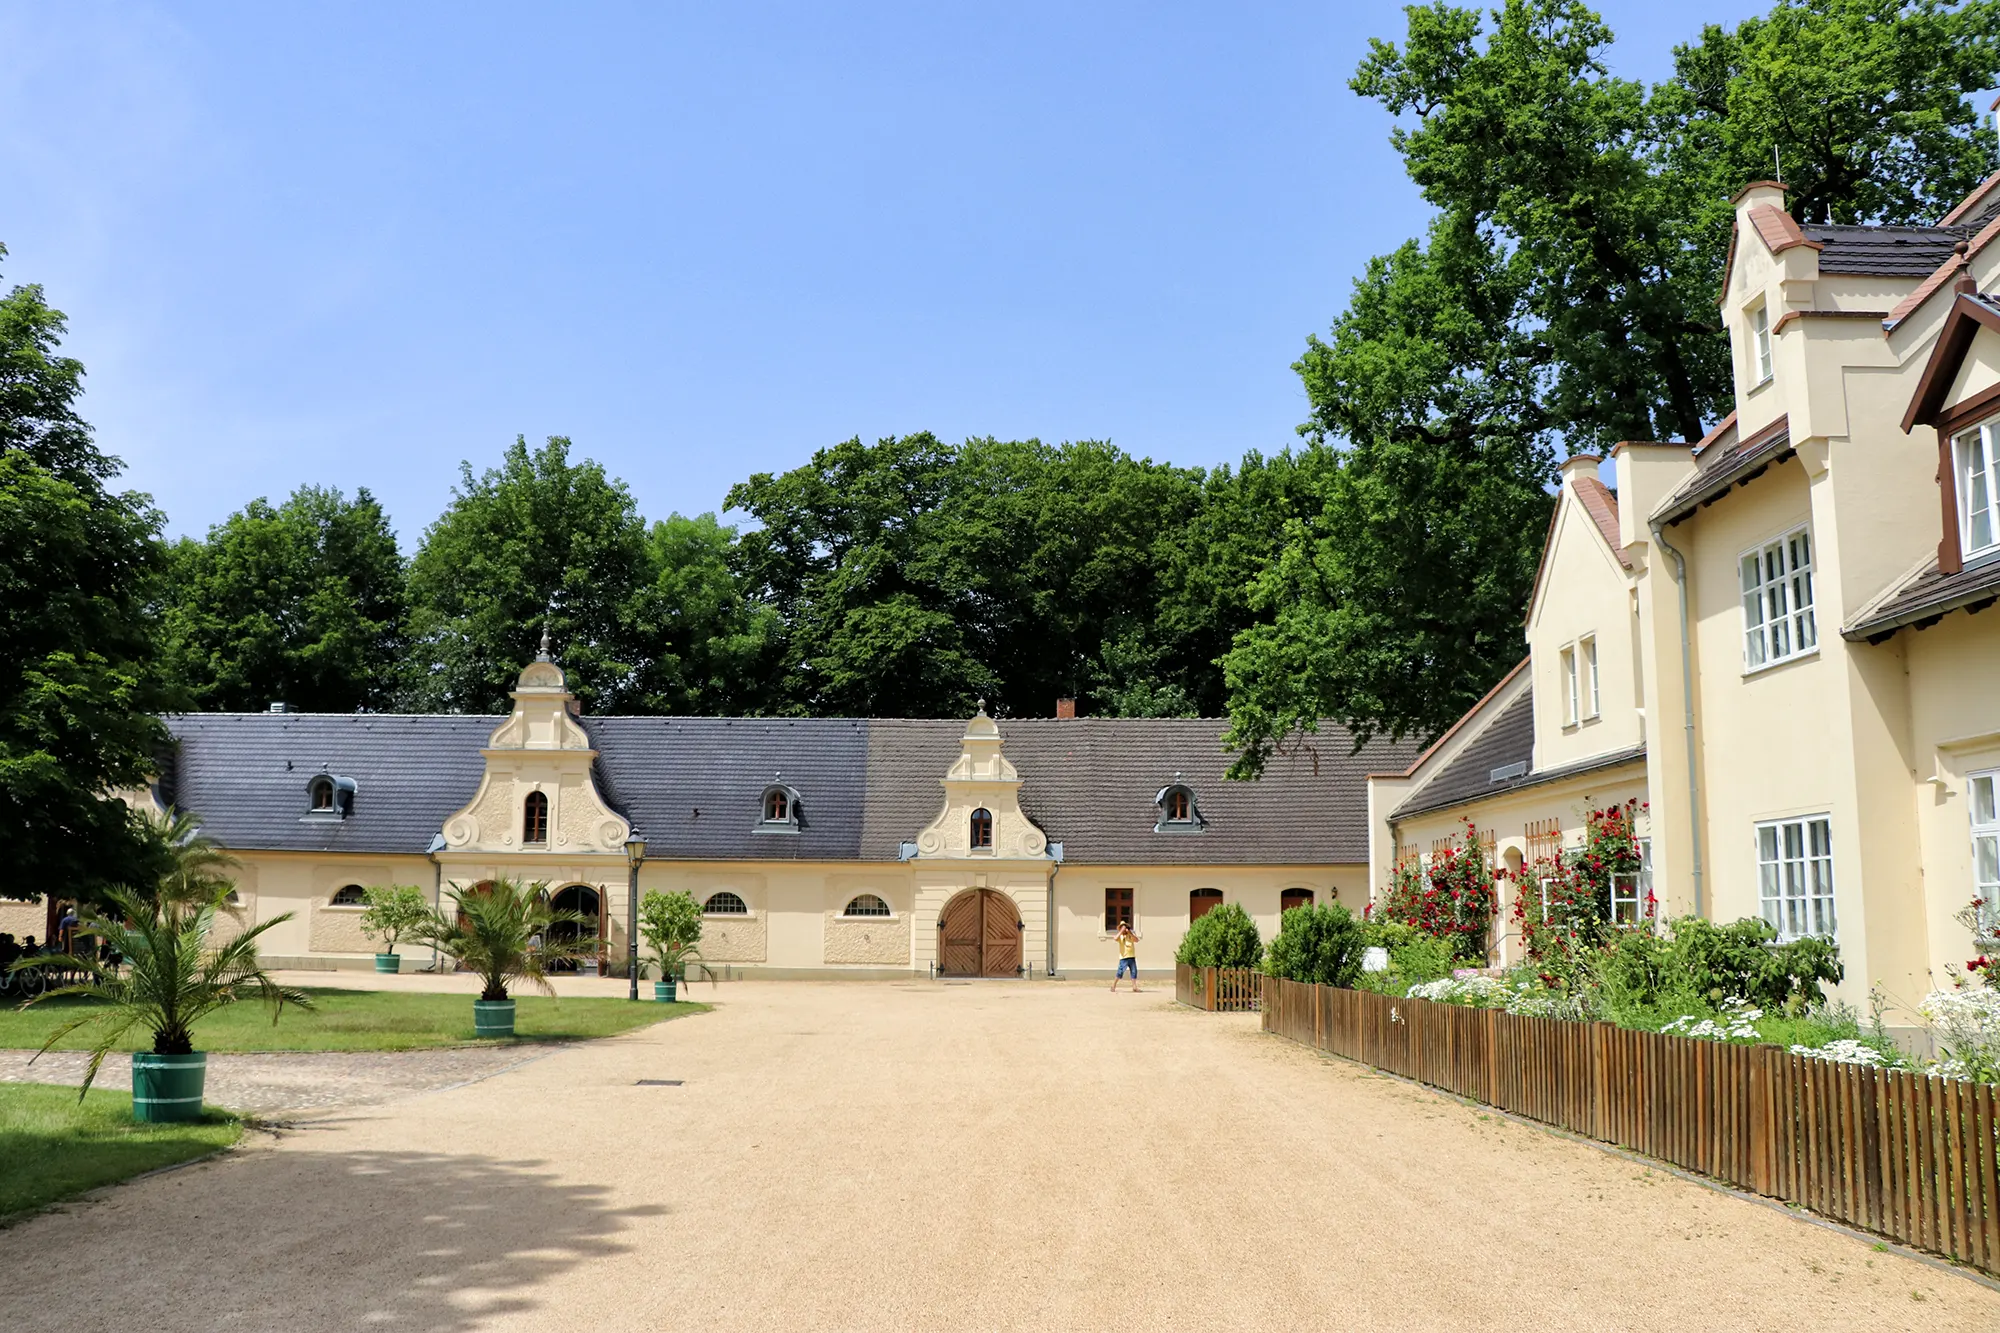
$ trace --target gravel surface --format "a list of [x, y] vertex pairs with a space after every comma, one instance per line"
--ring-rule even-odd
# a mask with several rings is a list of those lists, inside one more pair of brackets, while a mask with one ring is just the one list
[[[522, 1044], [487, 1047], [458, 1047], [396, 1052], [316, 1052], [209, 1055], [204, 1096], [209, 1104], [251, 1114], [287, 1118], [385, 1102], [404, 1095], [451, 1087], [511, 1069], [561, 1048], [556, 1044]], [[81, 1085], [88, 1061], [88, 1053], [57, 1051], [35, 1058], [32, 1051], [0, 1049], [0, 1081]], [[107, 1058], [93, 1086], [129, 1090], [131, 1085], [130, 1057], [120, 1054]]]
[[1135, 995], [1082, 984], [741, 983], [721, 988], [716, 1012], [572, 1047], [466, 1086], [348, 1110], [197, 1166], [148, 1178], [0, 1233], [9, 1332], [33, 1329], [1012, 1329], [1646, 1329], [1985, 1330], [2000, 1327], [2000, 1292], [1841, 1234], [1259, 1034], [1253, 1017], [1184, 1012], [1157, 989]]

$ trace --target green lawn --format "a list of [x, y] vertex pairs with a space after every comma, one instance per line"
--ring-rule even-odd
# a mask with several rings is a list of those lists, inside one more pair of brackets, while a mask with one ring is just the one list
[[[313, 1010], [286, 1007], [275, 1027], [262, 1004], [244, 1003], [217, 1012], [196, 1026], [196, 1049], [211, 1052], [402, 1050], [474, 1043], [473, 995], [312, 989]], [[516, 1041], [554, 1041], [593, 1038], [617, 1034], [707, 1009], [708, 1005], [684, 1002], [665, 1004], [609, 998], [550, 998], [528, 995], [517, 999]], [[26, 1009], [0, 1007], [0, 1048], [38, 1048], [54, 1030], [95, 1002], [65, 999], [45, 1001]], [[137, 1027], [126, 1034], [121, 1050], [150, 1049], [150, 1035]], [[86, 1031], [67, 1038], [57, 1049], [87, 1049]]]
[[203, 1120], [179, 1124], [146, 1125], [133, 1121], [129, 1093], [93, 1089], [80, 1103], [74, 1088], [37, 1084], [0, 1083], [0, 1221], [91, 1189], [226, 1148], [238, 1140], [243, 1126], [234, 1116], [211, 1110]]

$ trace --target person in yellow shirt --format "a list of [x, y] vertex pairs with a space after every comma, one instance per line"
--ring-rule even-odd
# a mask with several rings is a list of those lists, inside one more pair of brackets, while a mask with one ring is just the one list
[[1118, 988], [1119, 981], [1129, 974], [1132, 980], [1132, 991], [1136, 993], [1139, 989], [1136, 959], [1136, 946], [1137, 938], [1129, 922], [1120, 922], [1115, 938], [1119, 949], [1120, 958], [1111, 989], [1114, 993]]

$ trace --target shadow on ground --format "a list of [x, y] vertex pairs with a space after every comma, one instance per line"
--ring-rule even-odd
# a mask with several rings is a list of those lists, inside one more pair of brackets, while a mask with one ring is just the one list
[[481, 1156], [382, 1152], [328, 1153], [309, 1150], [249, 1152], [105, 1197], [0, 1236], [0, 1266], [17, 1292], [65, 1292], [58, 1301], [16, 1297], [1, 1324], [9, 1330], [134, 1326], [155, 1329], [349, 1329], [373, 1326], [443, 1332], [478, 1328], [501, 1316], [540, 1308], [560, 1326], [564, 1314], [548, 1307], [547, 1286], [574, 1266], [623, 1251], [618, 1237], [630, 1219], [661, 1214], [663, 1206], [609, 1207], [604, 1186], [562, 1183], [539, 1162]]

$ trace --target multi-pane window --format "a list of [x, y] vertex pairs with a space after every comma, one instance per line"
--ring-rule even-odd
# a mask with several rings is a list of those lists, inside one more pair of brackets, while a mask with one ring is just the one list
[[790, 814], [789, 794], [782, 788], [772, 788], [766, 792], [764, 803], [764, 818], [766, 822], [787, 822]]
[[1651, 847], [1649, 839], [1639, 839], [1640, 866], [1636, 871], [1614, 873], [1611, 877], [1611, 916], [1614, 924], [1631, 925], [1643, 924], [1653, 917]]
[[1972, 775], [1969, 781], [1970, 810], [1972, 827], [1974, 896], [1981, 900], [1980, 916], [1990, 930], [2000, 923], [2000, 771]]
[[1969, 557], [2000, 547], [2000, 419], [1961, 433], [1954, 441], [1955, 464], [1962, 555]]
[[1745, 643], [1745, 670], [1753, 670], [1815, 650], [1816, 646], [1811, 543], [1808, 531], [1803, 528], [1740, 557], [1740, 573]]
[[972, 811], [970, 817], [969, 838], [970, 846], [975, 849], [991, 849], [993, 845], [993, 820], [990, 811], [984, 808], [979, 808]]
[[1178, 788], [1169, 792], [1167, 799], [1167, 817], [1170, 822], [1186, 822], [1189, 818], [1190, 803], [1187, 790]]
[[1130, 926], [1135, 924], [1133, 905], [1133, 889], [1126, 887], [1111, 887], [1105, 889], [1104, 929], [1107, 933], [1116, 931], [1121, 924]]
[[1579, 648], [1585, 680], [1583, 694], [1583, 700], [1586, 707], [1583, 718], [1596, 718], [1600, 712], [1600, 690], [1597, 646], [1593, 635], [1580, 640]]
[[884, 899], [877, 895], [869, 893], [863, 893], [853, 898], [846, 906], [843, 915], [849, 917], [887, 917], [892, 915], [892, 911]]
[[703, 904], [703, 913], [709, 915], [746, 915], [748, 910], [745, 900], [732, 891], [723, 890], [710, 895]]
[[1563, 680], [1564, 720], [1566, 725], [1576, 724], [1580, 719], [1580, 692], [1577, 656], [1575, 648], [1566, 647], [1561, 652], [1561, 668]]
[[1760, 905], [1764, 919], [1777, 929], [1781, 942], [1809, 935], [1832, 937], [1836, 929], [1830, 823], [1825, 815], [1756, 824], [1755, 830], [1760, 882]]
[[1760, 303], [1751, 315], [1755, 363], [1756, 383], [1760, 384], [1772, 378], [1773, 369], [1768, 307]]
[[548, 801], [546, 795], [539, 791], [531, 791], [524, 800], [523, 815], [523, 841], [527, 844], [545, 844], [548, 839]]

